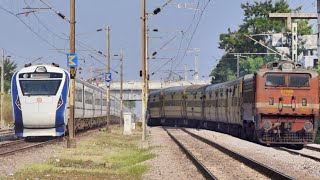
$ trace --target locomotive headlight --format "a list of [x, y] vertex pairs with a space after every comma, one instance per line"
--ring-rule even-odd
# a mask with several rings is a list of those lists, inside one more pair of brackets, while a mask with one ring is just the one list
[[313, 124], [310, 122], [305, 122], [304, 125], [304, 130], [309, 132], [313, 130]]
[[264, 121], [266, 122], [263, 122], [263, 129], [267, 131], [271, 129], [272, 127], [272, 122], [268, 121]]
[[274, 105], [274, 98], [273, 97], [269, 97], [269, 105]]
[[306, 98], [302, 98], [302, 106], [307, 106], [307, 99]]
[[23, 78], [28, 78], [30, 76], [27, 74], [23, 74]]
[[36, 72], [47, 72], [47, 69], [43, 66], [38, 66], [35, 71]]

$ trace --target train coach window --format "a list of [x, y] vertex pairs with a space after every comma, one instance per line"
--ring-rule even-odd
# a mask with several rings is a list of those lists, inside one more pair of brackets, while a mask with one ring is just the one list
[[95, 99], [95, 105], [101, 105], [101, 100], [99, 99]]
[[269, 75], [271, 74], [267, 75], [266, 80], [266, 84], [264, 85], [269, 86], [283, 86], [287, 85], [285, 83], [285, 75]]
[[85, 92], [85, 103], [88, 104], [92, 104], [93, 102], [93, 93], [86, 91]]
[[76, 89], [75, 94], [75, 101], [80, 102], [82, 102], [82, 89]]
[[307, 74], [293, 74], [289, 75], [289, 84], [287, 84], [291, 87], [308, 87], [310, 86], [309, 81], [309, 75]]
[[56, 95], [57, 92], [60, 86], [61, 80], [19, 80], [20, 84], [23, 95], [28, 96], [47, 95], [45, 96]]

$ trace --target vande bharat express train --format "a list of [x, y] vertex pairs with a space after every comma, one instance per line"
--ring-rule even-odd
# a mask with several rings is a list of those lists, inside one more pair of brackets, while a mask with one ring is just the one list
[[[68, 99], [69, 93], [69, 82], [70, 80], [68, 72], [54, 64], [52, 65], [29, 65], [14, 73], [12, 80], [12, 101], [15, 130], [16, 135], [20, 137], [45, 136], [60, 136], [64, 135], [67, 129], [69, 113], [69, 103]], [[80, 79], [76, 79], [75, 86], [75, 125], [76, 131], [82, 130], [106, 124], [106, 99], [105, 90], [92, 85]], [[120, 103], [118, 99], [111, 97], [111, 119], [114, 120], [120, 115]]]
[[167, 125], [175, 125], [208, 129], [227, 133], [269, 145], [272, 144], [290, 144], [302, 149], [304, 144], [313, 143], [315, 139], [317, 131], [319, 115], [319, 81], [317, 72], [304, 69], [289, 61], [280, 61], [267, 64], [266, 68], [258, 70], [255, 74], [250, 74], [235, 80], [213, 85], [176, 87], [156, 91], [149, 93], [148, 106], [148, 126]]

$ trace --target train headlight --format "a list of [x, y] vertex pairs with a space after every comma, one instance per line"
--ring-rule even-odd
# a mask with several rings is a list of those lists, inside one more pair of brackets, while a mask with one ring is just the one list
[[58, 109], [62, 106], [63, 102], [62, 97], [61, 99], [61, 95], [60, 97], [57, 104], [57, 109]]
[[269, 97], [269, 105], [274, 105], [274, 98], [273, 97]]
[[263, 129], [267, 131], [271, 129], [272, 127], [272, 122], [268, 121], [264, 121], [266, 122], [263, 122]]
[[313, 124], [310, 122], [305, 122], [304, 125], [304, 130], [309, 132], [313, 130]]
[[306, 98], [302, 98], [302, 106], [307, 106], [307, 99]]
[[47, 69], [43, 66], [38, 66], [35, 71], [36, 72], [40, 73], [43, 72], [47, 72]]
[[29, 75], [27, 74], [23, 74], [23, 78], [29, 78]]

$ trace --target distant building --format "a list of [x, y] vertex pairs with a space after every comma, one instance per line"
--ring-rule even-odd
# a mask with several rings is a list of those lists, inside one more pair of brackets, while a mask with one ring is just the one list
[[[298, 46], [304, 50], [298, 55], [298, 62], [304, 66], [306, 68], [310, 68], [317, 67], [318, 60], [317, 45], [317, 35], [306, 35], [302, 36], [299, 36], [298, 39], [299, 44]], [[278, 50], [277, 51], [289, 57], [290, 57], [291, 46], [288, 41], [289, 41], [287, 37], [284, 34], [280, 33], [276, 33], [271, 36], [267, 41], [268, 46], [274, 47]]]

